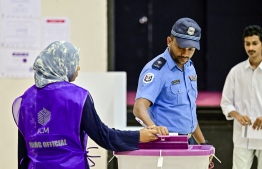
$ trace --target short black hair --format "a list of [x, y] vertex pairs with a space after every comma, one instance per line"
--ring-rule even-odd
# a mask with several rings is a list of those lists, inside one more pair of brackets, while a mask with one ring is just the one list
[[252, 25], [248, 26], [244, 29], [243, 38], [244, 39], [249, 36], [251, 36], [255, 35], [259, 36], [260, 42], [262, 42], [262, 28], [260, 26], [256, 25]]

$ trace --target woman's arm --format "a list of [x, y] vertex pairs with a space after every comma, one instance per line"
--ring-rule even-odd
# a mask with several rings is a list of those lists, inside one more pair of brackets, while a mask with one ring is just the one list
[[112, 128], [110, 128], [103, 123], [100, 119], [95, 109], [93, 101], [90, 95], [86, 99], [85, 103], [82, 116], [81, 125], [81, 130], [84, 130], [92, 140], [93, 140], [99, 145], [104, 148], [108, 150], [117, 151], [122, 151], [133, 150], [138, 149], [138, 146], [140, 134], [139, 131], [125, 131], [119, 130]]
[[28, 157], [27, 151], [26, 144], [25, 140], [21, 132], [18, 129], [18, 169], [28, 169], [29, 161], [30, 161]]

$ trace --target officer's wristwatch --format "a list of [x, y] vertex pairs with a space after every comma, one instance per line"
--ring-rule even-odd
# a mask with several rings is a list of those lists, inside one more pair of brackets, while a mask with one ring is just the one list
[[205, 142], [199, 144], [202, 145], [209, 145], [209, 143], [206, 139]]

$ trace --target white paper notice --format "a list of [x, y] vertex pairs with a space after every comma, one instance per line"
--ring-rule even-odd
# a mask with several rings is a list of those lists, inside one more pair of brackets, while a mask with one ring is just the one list
[[66, 41], [70, 41], [70, 22], [68, 18], [44, 18], [43, 21], [42, 42], [43, 48], [44, 48], [48, 45], [54, 41], [59, 41], [61, 40]]
[[41, 8], [41, 0], [1, 0], [1, 15], [3, 18], [18, 17], [26, 17], [35, 18], [39, 18], [41, 14], [40, 10]]
[[[258, 129], [254, 130], [252, 127], [252, 125], [248, 125], [246, 126], [242, 126], [242, 137], [244, 137], [252, 139], [262, 139], [262, 130], [256, 130]], [[250, 118], [253, 125], [254, 121], [255, 123], [256, 118], [252, 118], [252, 117]]]
[[1, 29], [1, 45], [2, 47], [21, 48], [40, 48], [40, 20], [38, 19], [27, 19], [7, 18], [2, 18]]
[[40, 52], [37, 50], [16, 50], [6, 49], [2, 49], [0, 52], [0, 77], [33, 77], [33, 64], [35, 59]]

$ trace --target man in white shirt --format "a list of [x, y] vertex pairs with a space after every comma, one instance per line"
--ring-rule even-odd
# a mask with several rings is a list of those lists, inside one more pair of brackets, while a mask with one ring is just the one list
[[231, 69], [226, 79], [223, 90], [221, 102], [221, 107], [224, 114], [227, 120], [234, 120], [233, 135], [234, 150], [233, 153], [233, 169], [250, 169], [252, 165], [254, 156], [256, 154], [258, 163], [257, 169], [262, 169], [262, 139], [255, 139], [246, 137], [242, 137], [242, 126], [250, 125], [253, 129], [258, 131], [258, 133], [262, 133], [262, 62], [262, 28], [256, 25], [252, 25], [245, 28], [243, 36], [245, 50], [248, 56], [248, 59], [238, 64]]

